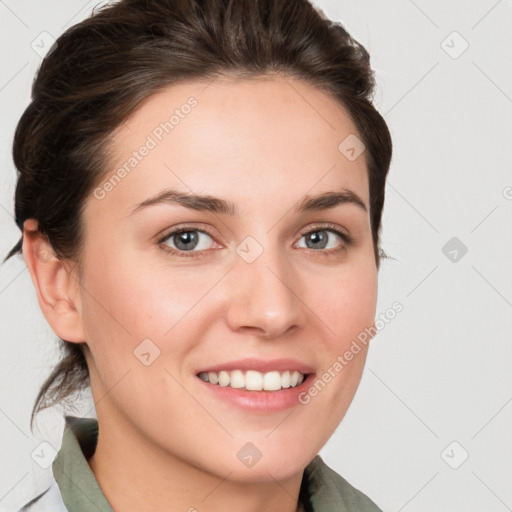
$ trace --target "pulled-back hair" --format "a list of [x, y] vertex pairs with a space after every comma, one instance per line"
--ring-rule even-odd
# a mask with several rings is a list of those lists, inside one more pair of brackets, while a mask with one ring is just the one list
[[[114, 130], [133, 113], [143, 100], [169, 86], [186, 80], [202, 80], [225, 76], [248, 79], [264, 74], [277, 73], [300, 80], [331, 95], [347, 109], [364, 144], [369, 183], [371, 229], [377, 269], [383, 254], [379, 240], [386, 179], [392, 155], [391, 137], [385, 121], [372, 104], [375, 80], [367, 50], [351, 37], [340, 23], [332, 22], [306, 0], [122, 0], [98, 9], [90, 17], [68, 29], [58, 40], [43, 61], [32, 86], [32, 99], [18, 123], [13, 144], [14, 163], [19, 173], [15, 193], [15, 220], [21, 232], [25, 219], [36, 218], [39, 230], [48, 240], [58, 257], [80, 263], [83, 246], [82, 213], [86, 199], [108, 173], [106, 166], [109, 146]], [[63, 358], [41, 387], [32, 411], [31, 424], [39, 411], [60, 402], [89, 385], [89, 373], [81, 343], [72, 343], [60, 338]], [[3, 261], [22, 251], [21, 237]]]

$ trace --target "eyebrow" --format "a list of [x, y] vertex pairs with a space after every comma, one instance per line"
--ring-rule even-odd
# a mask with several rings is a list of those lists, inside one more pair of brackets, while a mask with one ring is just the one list
[[[130, 214], [150, 206], [160, 204], [177, 204], [190, 209], [228, 215], [237, 215], [237, 208], [233, 203], [227, 200], [208, 195], [204, 195], [170, 189], [165, 189], [156, 195], [147, 199], [135, 207]], [[364, 202], [357, 194], [350, 190], [343, 188], [339, 191], [330, 191], [314, 196], [306, 195], [295, 207], [295, 213], [303, 213], [313, 211], [318, 211], [331, 209], [344, 204], [350, 204], [355, 205], [366, 212], [367, 208]]]

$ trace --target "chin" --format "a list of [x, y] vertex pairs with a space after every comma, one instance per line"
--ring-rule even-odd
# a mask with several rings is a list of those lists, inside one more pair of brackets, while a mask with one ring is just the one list
[[223, 461], [222, 467], [216, 467], [215, 472], [224, 477], [229, 474], [228, 478], [232, 481], [245, 482], [265, 482], [285, 480], [303, 472], [304, 468], [309, 464], [316, 454], [309, 451], [303, 451], [299, 453], [285, 453], [281, 450], [272, 450], [267, 457], [264, 453], [256, 451], [253, 446], [248, 444], [241, 450], [240, 458], [232, 459]]

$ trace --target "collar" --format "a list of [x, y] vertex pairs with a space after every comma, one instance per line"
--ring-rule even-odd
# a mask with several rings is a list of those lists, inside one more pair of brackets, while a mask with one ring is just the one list
[[61, 447], [52, 465], [53, 474], [58, 485], [65, 505], [69, 512], [88, 510], [93, 510], [101, 512], [114, 512], [103, 493], [89, 465], [87, 460], [95, 451], [98, 435], [98, 420], [93, 418], [79, 418], [71, 416], [65, 416], [66, 422]]

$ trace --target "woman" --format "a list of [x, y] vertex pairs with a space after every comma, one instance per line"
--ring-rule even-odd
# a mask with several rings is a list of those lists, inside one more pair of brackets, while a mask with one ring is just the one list
[[65, 356], [40, 390], [31, 416], [90, 384], [97, 420], [67, 416], [62, 446], [52, 466], [54, 481], [44, 493], [31, 499], [21, 510], [182, 511], [207, 510], [326, 511], [330, 510], [379, 511], [374, 502], [325, 465], [318, 454], [345, 415], [359, 384], [369, 343], [360, 336], [374, 324], [380, 251], [379, 238], [385, 182], [391, 158], [391, 140], [386, 124], [370, 102], [375, 83], [367, 52], [338, 24], [332, 23], [305, 0], [124, 0], [102, 8], [63, 34], [42, 64], [33, 87], [32, 98], [16, 129], [13, 155], [19, 174], [14, 209], [23, 236], [7, 257], [22, 252], [31, 275], [42, 312], [64, 346]]

